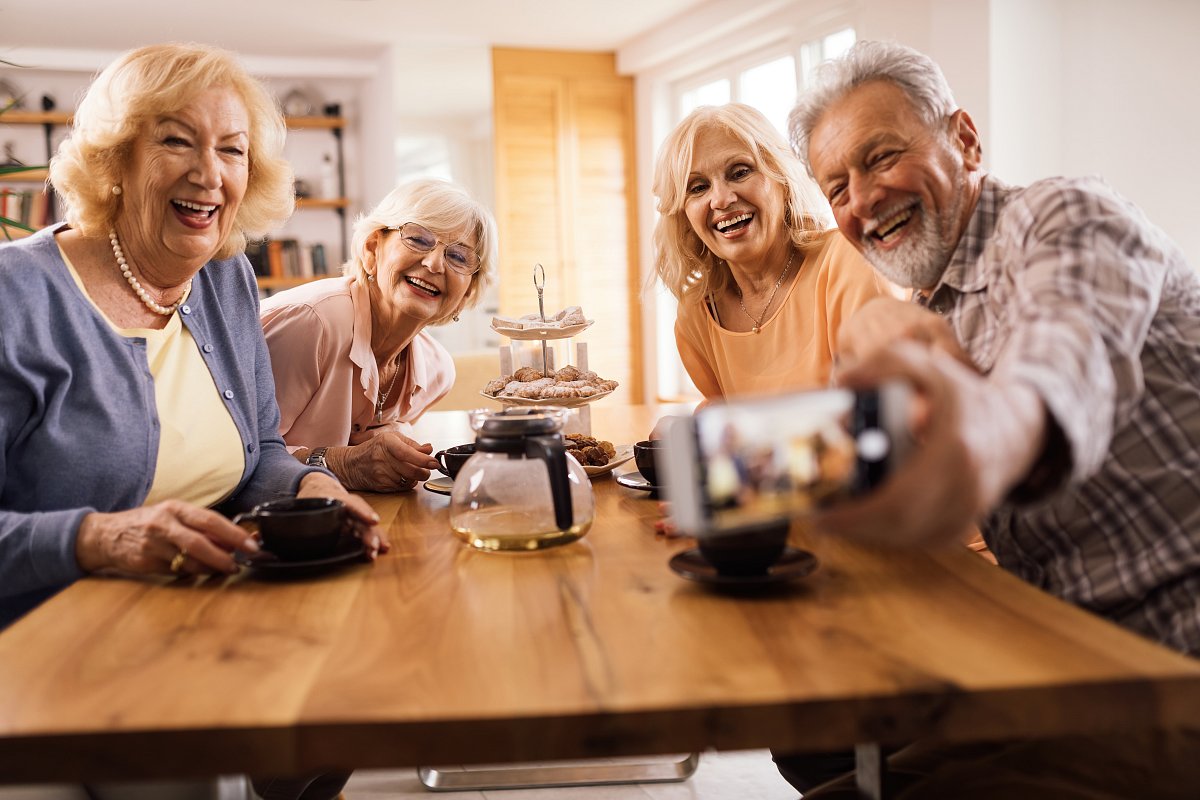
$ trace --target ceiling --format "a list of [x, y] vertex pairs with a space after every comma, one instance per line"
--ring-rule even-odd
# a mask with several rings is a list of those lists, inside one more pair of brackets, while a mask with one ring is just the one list
[[612, 50], [685, 10], [701, 4], [701, 0], [209, 0], [203, 3], [155, 2], [148, 0], [56, 0], [50, 12], [43, 0], [0, 0], [0, 59], [25, 47], [58, 47], [97, 50], [122, 50], [145, 43], [172, 40], [204, 41], [246, 54], [281, 56], [367, 58], [394, 45], [443, 46], [503, 46], [595, 50]]
[[[47, 51], [78, 51], [80, 67], [89, 73], [107, 63], [115, 54], [135, 46], [162, 41], [201, 41], [238, 52], [254, 72], [302, 77], [328, 77], [336, 66], [360, 64], [357, 74], [372, 73], [386, 63], [398, 107], [408, 122], [453, 118], [480, 119], [491, 113], [490, 46], [613, 51], [688, 11], [720, 0], [209, 0], [203, 3], [155, 2], [148, 0], [57, 0], [49, 15], [43, 0], [0, 0], [0, 59], [36, 66], [48, 65]], [[282, 69], [264, 65], [271, 59], [284, 61]], [[313, 71], [302, 76], [305, 59]]]

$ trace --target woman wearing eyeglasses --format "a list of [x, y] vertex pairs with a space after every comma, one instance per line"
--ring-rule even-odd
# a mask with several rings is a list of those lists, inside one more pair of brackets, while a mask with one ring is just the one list
[[493, 215], [458, 186], [441, 180], [421, 179], [400, 185], [355, 224], [351, 255], [342, 276], [308, 283], [263, 300], [261, 319], [271, 357], [281, 418], [280, 432], [291, 452], [304, 463], [329, 468], [349, 489], [389, 492], [410, 490], [436, 467], [431, 446], [409, 439], [410, 424], [451, 388], [456, 375], [450, 354], [423, 329], [428, 325], [446, 324], [479, 300], [497, 260], [497, 230]]

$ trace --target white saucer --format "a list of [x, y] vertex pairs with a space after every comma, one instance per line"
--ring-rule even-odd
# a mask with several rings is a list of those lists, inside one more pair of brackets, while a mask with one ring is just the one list
[[432, 477], [424, 482], [424, 488], [432, 493], [450, 496], [453, 488], [453, 480], [446, 476]]

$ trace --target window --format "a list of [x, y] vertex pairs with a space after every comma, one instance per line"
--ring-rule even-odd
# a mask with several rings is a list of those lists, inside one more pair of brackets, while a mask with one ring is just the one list
[[814, 70], [823, 61], [836, 58], [848, 51], [857, 39], [853, 28], [844, 28], [821, 38], [806, 43], [800, 48], [801, 66], [801, 73], [803, 80], [803, 85], [807, 85], [811, 80]]
[[718, 105], [730, 102], [730, 81], [724, 78], [709, 82], [683, 92], [680, 101], [680, 113], [676, 119], [676, 122], [696, 107], [703, 105]]
[[739, 96], [740, 101], [759, 109], [775, 126], [786, 134], [787, 117], [795, 102], [797, 86], [794, 56], [788, 55], [745, 70], [738, 76]]
[[[764, 52], [760, 49], [753, 56], [730, 62], [676, 83], [673, 88], [672, 126], [698, 106], [742, 102], [760, 109], [786, 137], [787, 116], [793, 106], [799, 90], [810, 82], [814, 70], [820, 62], [844, 54], [856, 41], [855, 30], [846, 27], [794, 47], [783, 45]], [[696, 397], [698, 393], [682, 365], [675, 346], [674, 329], [677, 305], [673, 296], [659, 283], [655, 298], [658, 371], [657, 396], [664, 399]]]

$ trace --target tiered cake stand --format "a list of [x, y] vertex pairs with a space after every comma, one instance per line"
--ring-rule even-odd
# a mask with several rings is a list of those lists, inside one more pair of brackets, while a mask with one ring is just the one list
[[[548, 326], [518, 329], [492, 326], [493, 330], [511, 341], [500, 347], [500, 375], [510, 375], [523, 366], [521, 341], [540, 341], [542, 345], [540, 360], [535, 354], [533, 367], [549, 374], [558, 368], [555, 363], [555, 349], [547, 348], [546, 342], [556, 340], [571, 339], [592, 325], [594, 321], [589, 320], [585, 323], [563, 327]], [[591, 436], [590, 403], [612, 394], [611, 390], [586, 397], [567, 397], [536, 399], [513, 397], [498, 397], [481, 392], [483, 396], [507, 406], [557, 406], [570, 408], [576, 411], [569, 418], [564, 433], [578, 433]], [[569, 363], [581, 370], [588, 370], [587, 343], [571, 341], [568, 348], [574, 354]]]

